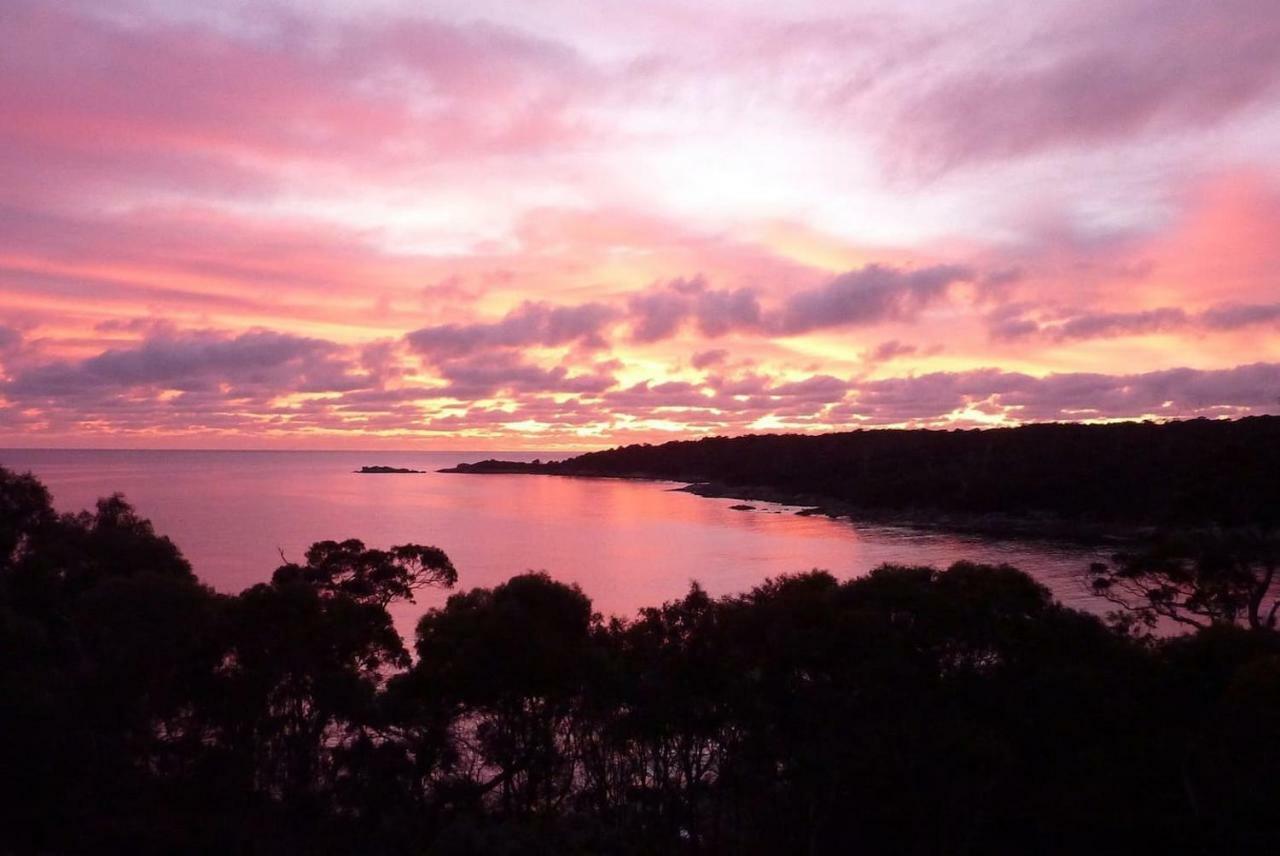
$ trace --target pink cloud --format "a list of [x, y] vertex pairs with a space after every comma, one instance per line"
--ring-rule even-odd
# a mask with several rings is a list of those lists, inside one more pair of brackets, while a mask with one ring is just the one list
[[[921, 10], [885, 1], [851, 16], [842, 8], [629, 7], [608, 13], [556, 7], [494, 20], [481, 8], [333, 13], [272, 3], [182, 10], [127, 0], [57, 4], [13, 0], [0, 15], [0, 430], [6, 438], [86, 436], [268, 438], [377, 436], [568, 444], [671, 430], [732, 432], [781, 425], [810, 431], [850, 424], [990, 418], [1038, 419], [1260, 412], [1280, 348], [1275, 282], [1280, 206], [1273, 135], [1280, 18], [1263, 0], [1042, 4], [1002, 27], [1008, 8], [997, 1]], [[916, 161], [936, 182], [903, 186], [885, 151]]]
[[1280, 84], [1280, 18], [1270, 0], [1228, 0], [1209, 4], [1188, 0], [1126, 0], [1122, 2], [1075, 4], [1061, 10], [1051, 27], [1001, 55], [947, 72], [907, 98], [894, 136], [920, 165], [933, 169], [1026, 154], [1057, 147], [1087, 145], [1216, 123], [1260, 101]]

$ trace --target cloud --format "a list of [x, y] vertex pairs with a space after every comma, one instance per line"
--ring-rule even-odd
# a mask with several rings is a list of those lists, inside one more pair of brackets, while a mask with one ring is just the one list
[[1144, 133], [1213, 125], [1259, 101], [1280, 82], [1280, 19], [1271, 0], [1126, 0], [1070, 4], [1021, 45], [1005, 45], [1005, 55], [951, 68], [906, 97], [895, 135], [896, 146], [929, 171], [1029, 154], [1058, 147], [1140, 138]]
[[678, 288], [669, 287], [645, 291], [632, 296], [628, 301], [628, 312], [631, 323], [631, 338], [638, 343], [651, 343], [673, 337], [691, 311], [690, 298]]
[[490, 323], [450, 324], [427, 327], [406, 334], [405, 339], [413, 350], [433, 360], [446, 360], [470, 355], [492, 349], [521, 348], [536, 346], [549, 347], [577, 344], [592, 348], [604, 347], [603, 330], [615, 319], [616, 311], [603, 303], [589, 303], [576, 306], [552, 306], [545, 303], [525, 302], [498, 321]]
[[763, 321], [759, 293], [747, 287], [729, 290], [711, 288], [702, 276], [676, 279], [634, 295], [626, 302], [633, 342], [650, 343], [674, 337], [685, 323], [691, 321], [703, 336], [714, 338], [733, 332], [759, 329]]
[[944, 299], [951, 284], [972, 279], [974, 275], [967, 267], [944, 265], [913, 269], [869, 265], [832, 278], [817, 287], [796, 291], [778, 303], [767, 304], [760, 290], [746, 286], [733, 289], [715, 289], [701, 276], [674, 279], [628, 296], [617, 307], [601, 302], [559, 306], [541, 302], [525, 302], [496, 322], [433, 325], [410, 332], [404, 338], [410, 348], [438, 365], [465, 357], [522, 348], [576, 345], [591, 349], [608, 348], [607, 334], [615, 323], [625, 320], [632, 343], [651, 344], [671, 339], [688, 327], [709, 340], [732, 333], [767, 338], [800, 335], [820, 329], [911, 320], [924, 308]]
[[762, 326], [762, 311], [758, 296], [752, 289], [743, 287], [733, 290], [721, 290], [703, 289], [696, 292], [694, 313], [699, 331], [706, 336], [715, 338], [733, 331], [755, 330]]
[[[593, 90], [597, 73], [568, 46], [490, 23], [452, 23], [440, 18], [368, 15], [342, 22], [263, 5], [245, 14], [225, 10], [222, 27], [119, 8], [96, 14], [70, 5], [11, 0], [5, 6], [5, 48], [0, 53], [0, 92], [12, 120], [5, 163], [25, 162], [36, 174], [4, 173], [34, 190], [43, 182], [59, 194], [72, 192], [76, 182], [94, 189], [186, 189], [212, 195], [257, 195], [276, 183], [268, 164], [288, 159], [300, 165], [344, 161], [348, 171], [409, 170], [418, 162], [565, 148], [589, 136], [585, 121], [570, 106]], [[15, 157], [23, 151], [40, 154], [33, 160]]]
[[[1273, 184], [1280, 19], [1271, 0], [1101, 0], [1033, 5], [1009, 27], [1008, 3], [992, 0], [930, 6], [892, 1], [873, 15], [832, 8], [688, 9], [673, 18], [640, 4], [587, 20], [556, 7], [530, 15], [485, 3], [467, 12], [394, 3], [354, 11], [335, 3], [184, 4], [167, 2], [7, 0], [0, 18], [0, 314], [0, 421], [31, 438], [133, 430], [150, 437], [194, 430], [301, 438], [323, 433], [457, 431], [460, 446], [484, 431], [525, 442], [503, 425], [529, 419], [560, 427], [559, 443], [608, 442], [614, 431], [713, 430], [860, 424], [851, 408], [867, 374], [903, 373], [900, 405], [881, 387], [884, 412], [920, 413], [959, 402], [996, 416], [1040, 418], [944, 379], [917, 384], [911, 370], [997, 365], [985, 380], [1010, 386], [1000, 399], [1041, 390], [1054, 367], [1110, 373], [1116, 351], [1133, 355], [1128, 372], [1273, 359], [1279, 198]], [[1109, 374], [1077, 374], [1054, 393], [1120, 413]], [[930, 173], [969, 168], [923, 188], [874, 163], [877, 140]], [[1156, 334], [1179, 339], [1103, 349], [1089, 342]]]
[[1199, 316], [1200, 323], [1207, 328], [1221, 330], [1232, 330], [1250, 326], [1280, 321], [1280, 303], [1264, 304], [1246, 304], [1226, 303], [1208, 309]]
[[1258, 325], [1280, 322], [1280, 304], [1250, 304], [1224, 303], [1214, 305], [1200, 312], [1191, 313], [1177, 307], [1165, 307], [1132, 312], [1094, 312], [1066, 313], [1057, 318], [1041, 321], [1025, 316], [1030, 308], [1024, 305], [997, 310], [988, 317], [988, 333], [993, 340], [1016, 340], [1037, 336], [1059, 342], [1146, 335], [1176, 331], [1209, 332], [1230, 331]]
[[616, 382], [612, 375], [605, 371], [571, 373], [569, 368], [561, 365], [545, 368], [525, 361], [511, 351], [499, 354], [486, 354], [445, 362], [440, 369], [440, 375], [448, 383], [435, 394], [466, 400], [492, 397], [500, 393], [515, 394], [546, 394], [555, 393], [598, 394], [614, 386]]
[[1041, 327], [1038, 323], [1030, 319], [1015, 317], [992, 318], [988, 329], [991, 339], [1011, 341], [1030, 337], [1040, 332]]
[[648, 414], [658, 414], [668, 409], [694, 409], [711, 410], [720, 406], [715, 396], [703, 393], [701, 386], [687, 382], [675, 381], [660, 383], [646, 381], [606, 394], [603, 403], [609, 407], [611, 414], [616, 408], [621, 412]]
[[769, 388], [764, 393], [768, 395], [789, 398], [824, 404], [834, 403], [842, 399], [850, 387], [850, 382], [830, 375], [814, 375], [801, 380], [783, 383]]
[[890, 340], [881, 343], [863, 355], [864, 362], [876, 364], [887, 362], [903, 356], [915, 354], [918, 350], [916, 346], [902, 343], [896, 340]]
[[828, 375], [813, 375], [797, 380], [784, 380], [766, 375], [752, 374], [733, 378], [711, 376], [703, 383], [676, 381], [657, 383], [647, 381], [607, 393], [602, 398], [602, 404], [634, 414], [657, 413], [671, 409], [711, 411], [726, 415], [738, 426], [762, 416], [783, 413], [815, 416], [830, 405], [840, 402], [851, 389], [851, 381]]
[[691, 364], [693, 368], [701, 370], [723, 364], [727, 359], [729, 355], [728, 351], [724, 349], [711, 349], [695, 353], [691, 359]]
[[1184, 326], [1188, 320], [1185, 312], [1176, 308], [1162, 308], [1146, 311], [1122, 313], [1095, 313], [1076, 316], [1052, 328], [1052, 335], [1059, 340], [1082, 339], [1146, 334], [1164, 331]]
[[22, 344], [23, 336], [21, 332], [15, 328], [4, 325], [0, 325], [0, 355]]
[[64, 406], [77, 396], [101, 400], [131, 389], [141, 388], [199, 393], [221, 389], [225, 396], [269, 396], [281, 392], [340, 391], [358, 388], [369, 381], [356, 365], [345, 358], [341, 347], [323, 340], [261, 330], [231, 336], [210, 332], [154, 336], [134, 347], [109, 349], [95, 356], [77, 362], [59, 361], [26, 366], [0, 387], [8, 399], [52, 400]]
[[1228, 369], [1206, 370], [1178, 368], [1136, 374], [1060, 373], [1040, 377], [995, 369], [932, 373], [918, 376], [864, 382], [856, 388], [856, 399], [848, 408], [848, 417], [883, 423], [931, 421], [970, 407], [1021, 421], [1072, 420], [1106, 418], [1221, 416], [1274, 410], [1280, 397], [1280, 363], [1257, 363]]
[[771, 328], [782, 335], [796, 335], [823, 328], [872, 324], [881, 322], [911, 320], [923, 309], [943, 298], [952, 284], [973, 279], [976, 274], [966, 266], [942, 265], [913, 270], [902, 270], [872, 263], [860, 269], [841, 274], [822, 286], [794, 294], [786, 300]]
[[925, 308], [945, 298], [951, 285], [976, 278], [971, 268], [955, 265], [941, 265], [911, 269], [872, 264], [833, 277], [818, 286], [794, 292], [775, 305], [766, 304], [760, 291], [747, 287], [720, 290], [709, 286], [704, 278], [678, 279], [630, 297], [626, 308], [634, 342], [650, 343], [674, 336], [686, 322], [692, 322], [700, 334], [711, 339], [731, 333], [752, 333], [771, 337], [800, 335], [822, 329], [912, 320]]
[[[1036, 375], [993, 368], [869, 380], [825, 372], [807, 374], [756, 369], [729, 373], [707, 372], [703, 380], [648, 380], [621, 387], [614, 373], [625, 367], [615, 360], [538, 365], [511, 347], [445, 359], [430, 379], [410, 380], [401, 343], [382, 339], [348, 347], [320, 339], [263, 331], [240, 333], [153, 331], [134, 346], [113, 348], [86, 359], [23, 364], [0, 384], [0, 426], [9, 431], [207, 434], [366, 436], [371, 433], [505, 437], [538, 425], [543, 437], [558, 436], [570, 443], [583, 432], [644, 431], [651, 425], [680, 425], [686, 432], [735, 433], [758, 429], [760, 423], [797, 430], [827, 430], [855, 425], [911, 424], [936, 425], [968, 424], [978, 415], [1012, 422], [1139, 417], [1233, 416], [1273, 411], [1280, 393], [1280, 364], [1261, 363], [1216, 370], [1184, 368], [1118, 375], [1082, 372]], [[911, 348], [888, 341], [876, 349], [887, 353]], [[724, 363], [718, 353], [707, 369]]]

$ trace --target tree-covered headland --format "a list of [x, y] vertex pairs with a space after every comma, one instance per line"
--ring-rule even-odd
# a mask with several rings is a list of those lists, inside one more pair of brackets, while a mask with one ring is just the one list
[[724, 495], [830, 505], [855, 516], [913, 513], [956, 515], [958, 524], [986, 515], [1051, 518], [1067, 525], [1055, 532], [1075, 532], [1083, 526], [1280, 526], [1280, 415], [1237, 419], [1100, 424], [1034, 424], [1008, 428], [955, 430], [865, 430], [815, 435], [771, 434], [632, 445], [545, 463], [486, 461], [452, 468], [465, 473], [517, 472], [580, 476], [642, 477], [701, 483]]

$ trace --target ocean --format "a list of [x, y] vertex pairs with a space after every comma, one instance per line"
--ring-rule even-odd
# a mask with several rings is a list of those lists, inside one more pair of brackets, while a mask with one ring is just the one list
[[[378, 548], [412, 542], [442, 547], [459, 570], [458, 590], [494, 585], [526, 570], [544, 570], [556, 579], [579, 584], [603, 615], [631, 616], [637, 609], [681, 597], [695, 580], [713, 595], [741, 592], [771, 576], [820, 568], [846, 579], [888, 562], [945, 566], [962, 559], [1015, 565], [1047, 584], [1065, 604], [1102, 612], [1104, 606], [1088, 594], [1082, 573], [1100, 554], [1084, 547], [936, 533], [796, 515], [795, 508], [752, 502], [753, 511], [733, 510], [740, 500], [697, 497], [664, 482], [520, 475], [437, 474], [439, 468], [490, 457], [519, 460], [549, 457], [546, 453], [54, 450], [0, 450], [0, 466], [37, 475], [51, 489], [58, 510], [88, 509], [98, 497], [119, 491], [182, 549], [203, 581], [220, 591], [236, 592], [269, 578], [282, 559], [301, 560], [308, 545], [317, 540], [355, 538]], [[422, 610], [441, 604], [448, 593], [429, 591], [393, 610], [399, 628], [408, 635]], [[365, 475], [353, 472], [368, 464], [428, 470], [423, 474]]]

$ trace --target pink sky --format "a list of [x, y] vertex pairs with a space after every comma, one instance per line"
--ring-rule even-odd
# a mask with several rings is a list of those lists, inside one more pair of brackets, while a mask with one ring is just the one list
[[887, 426], [978, 426], [1034, 421], [1225, 416], [1280, 412], [1280, 7], [1272, 0], [733, 2], [517, 2], [9, 0], [0, 5], [0, 446], [578, 448], [710, 434]]

